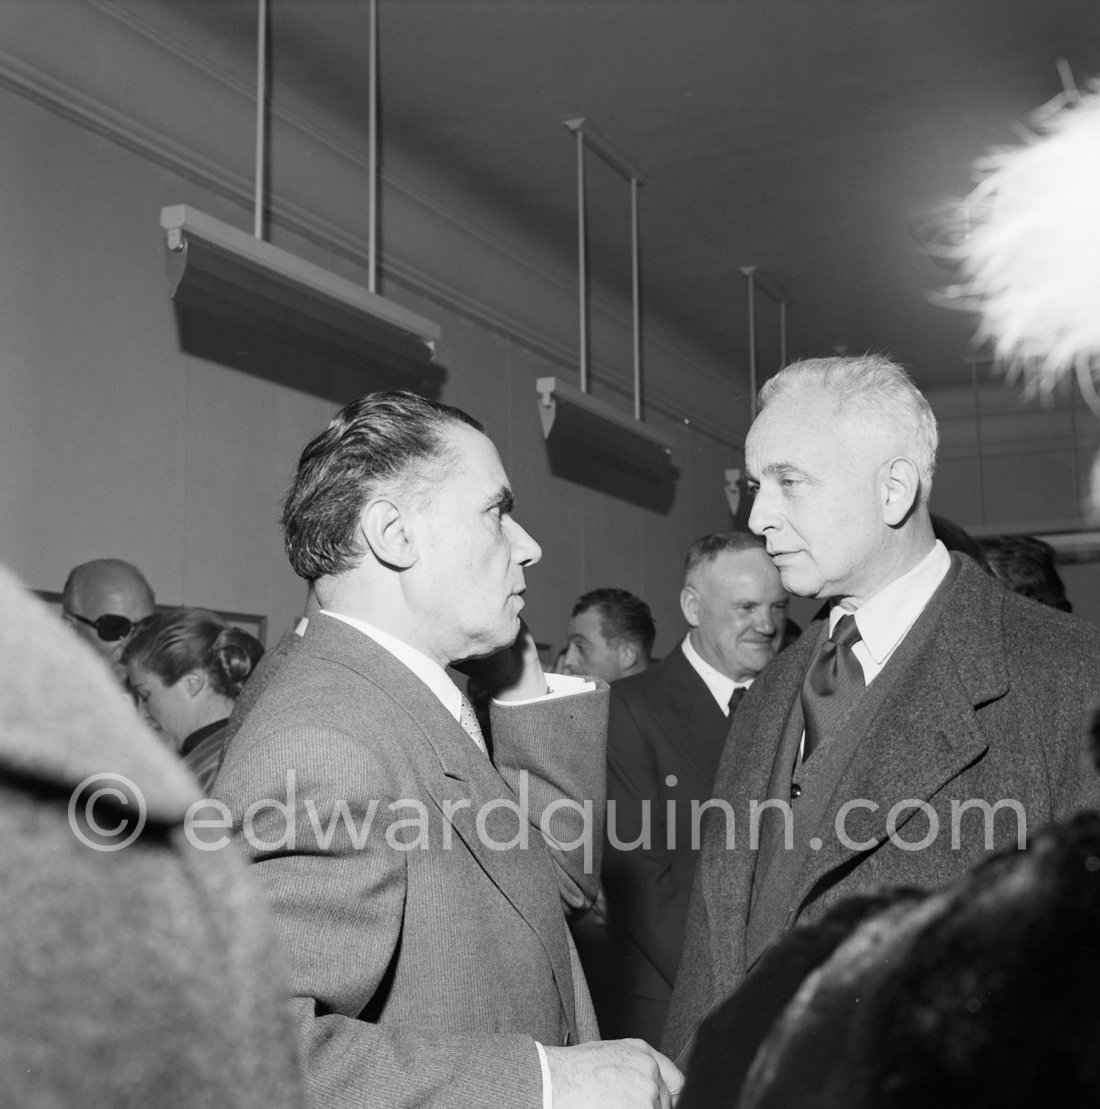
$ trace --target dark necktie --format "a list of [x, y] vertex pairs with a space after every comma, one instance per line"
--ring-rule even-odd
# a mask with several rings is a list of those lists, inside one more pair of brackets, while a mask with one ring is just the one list
[[863, 669], [851, 649], [861, 637], [853, 615], [845, 614], [838, 622], [831, 635], [822, 645], [806, 673], [801, 692], [801, 703], [805, 727], [803, 762], [809, 758], [819, 743], [865, 688]]
[[747, 692], [747, 687], [741, 686], [733, 688], [728, 704], [728, 715], [732, 717], [745, 693]]

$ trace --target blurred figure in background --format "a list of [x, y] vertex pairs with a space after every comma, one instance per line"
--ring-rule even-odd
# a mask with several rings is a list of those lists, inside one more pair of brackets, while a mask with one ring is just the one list
[[133, 636], [122, 656], [129, 683], [144, 710], [191, 769], [204, 793], [208, 793], [220, 767], [226, 741], [226, 725], [243, 686], [265, 649], [253, 635], [230, 625], [216, 613], [199, 608], [182, 608], [154, 616]]
[[735, 1104], [741, 1109], [913, 1109], [933, 1105], [966, 1106], [970, 1109], [1024, 1109], [1035, 1105], [1090, 1106], [1100, 1102], [1100, 1067], [1098, 1063], [1100, 955], [1095, 939], [1100, 926], [1100, 813], [1086, 812], [1038, 830], [1025, 852], [1012, 847], [982, 862], [946, 888], [908, 905], [903, 900], [865, 921], [803, 986], [759, 1051], [739, 1100], [697, 1098], [686, 1090], [680, 1109]]
[[125, 667], [120, 663], [121, 656], [137, 625], [155, 613], [155, 600], [153, 590], [139, 570], [130, 563], [114, 558], [104, 558], [80, 564], [70, 571], [63, 588], [62, 601], [62, 619], [111, 666], [121, 681], [126, 679]]
[[600, 588], [582, 595], [575, 604], [568, 630], [568, 645], [561, 663], [562, 673], [597, 677], [609, 682], [644, 671], [648, 667], [655, 636], [655, 625], [648, 605], [632, 593], [618, 588]]
[[1033, 536], [1005, 536], [982, 541], [982, 546], [993, 575], [1010, 590], [1065, 612], [1072, 612], [1072, 605], [1066, 595], [1064, 584], [1056, 568], [1056, 551], [1048, 543]]
[[6, 1108], [106, 1106], [119, 1109], [300, 1109], [304, 1104], [285, 974], [264, 900], [235, 850], [201, 851], [190, 838], [186, 815], [201, 798], [195, 783], [173, 754], [151, 739], [122, 690], [94, 655], [0, 567], [0, 805], [0, 987], [6, 1003], [0, 1013], [0, 1101]]

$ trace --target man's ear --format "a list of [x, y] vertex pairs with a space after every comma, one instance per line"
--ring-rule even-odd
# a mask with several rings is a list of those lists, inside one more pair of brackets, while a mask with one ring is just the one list
[[891, 526], [896, 526], [904, 521], [919, 497], [921, 484], [919, 469], [913, 460], [904, 456], [895, 458], [884, 464], [883, 471], [883, 505], [884, 521]]
[[408, 568], [416, 562], [418, 555], [415, 535], [409, 525], [409, 518], [393, 500], [379, 497], [369, 501], [361, 512], [360, 527], [364, 538], [371, 551], [381, 562], [399, 569]]
[[622, 670], [626, 671], [635, 666], [639, 658], [639, 652], [636, 644], [626, 639], [621, 639], [617, 646], [617, 652]]
[[680, 603], [682, 612], [688, 624], [693, 628], [699, 626], [699, 618], [698, 614], [699, 598], [697, 590], [693, 586], [685, 585], [680, 593]]

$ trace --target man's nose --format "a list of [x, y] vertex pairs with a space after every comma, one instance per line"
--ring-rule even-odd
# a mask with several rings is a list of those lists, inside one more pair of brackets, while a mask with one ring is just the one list
[[525, 567], [537, 564], [542, 556], [542, 550], [538, 543], [531, 537], [521, 525], [510, 517], [506, 517], [506, 521], [510, 528], [511, 534], [511, 542], [514, 554], [514, 560], [520, 565]]
[[764, 609], [758, 616], [755, 623], [756, 630], [761, 634], [769, 637], [774, 636], [776, 629], [776, 625], [774, 617], [769, 609]]
[[748, 527], [756, 536], [764, 536], [769, 529], [776, 526], [775, 515], [771, 508], [768, 495], [761, 490], [757, 492], [753, 500], [748, 520]]

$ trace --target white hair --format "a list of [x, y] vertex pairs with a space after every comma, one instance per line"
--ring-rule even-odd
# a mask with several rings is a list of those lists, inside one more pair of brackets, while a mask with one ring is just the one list
[[931, 408], [904, 368], [883, 355], [867, 354], [862, 356], [809, 359], [788, 365], [767, 381], [759, 392], [759, 407], [761, 412], [777, 397], [810, 387], [818, 387], [830, 395], [841, 412], [859, 412], [872, 415], [878, 425], [885, 421], [896, 440], [906, 444], [920, 475], [920, 502], [926, 504], [930, 494], [938, 444], [937, 423]]

